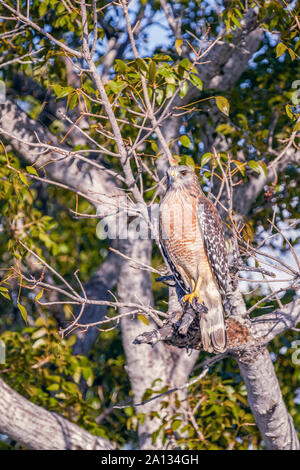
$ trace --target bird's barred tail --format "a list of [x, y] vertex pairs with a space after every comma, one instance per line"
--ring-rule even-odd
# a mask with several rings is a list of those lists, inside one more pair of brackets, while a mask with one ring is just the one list
[[220, 353], [224, 352], [226, 345], [226, 334], [225, 327], [223, 309], [212, 309], [206, 314], [202, 314], [200, 320], [200, 327], [203, 346], [203, 349], [209, 352]]
[[200, 327], [203, 346], [203, 349], [209, 352], [220, 353], [224, 352], [226, 345], [226, 330], [225, 325], [223, 304], [221, 295], [215, 283], [211, 281], [206, 285], [205, 292], [202, 293], [205, 300], [205, 304], [208, 310], [207, 313], [200, 314]]

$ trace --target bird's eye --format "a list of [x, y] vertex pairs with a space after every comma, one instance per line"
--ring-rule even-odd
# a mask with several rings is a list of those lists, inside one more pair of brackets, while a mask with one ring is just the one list
[[181, 175], [184, 176], [188, 175], [187, 174], [187, 172], [188, 171], [185, 170], [181, 171]]

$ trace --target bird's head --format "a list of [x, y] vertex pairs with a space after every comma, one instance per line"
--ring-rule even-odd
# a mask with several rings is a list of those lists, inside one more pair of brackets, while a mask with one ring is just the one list
[[199, 185], [197, 176], [192, 168], [188, 166], [184, 165], [179, 165], [177, 166], [171, 166], [167, 171], [167, 181], [168, 189], [173, 188], [175, 189], [184, 187], [188, 188], [196, 184]]

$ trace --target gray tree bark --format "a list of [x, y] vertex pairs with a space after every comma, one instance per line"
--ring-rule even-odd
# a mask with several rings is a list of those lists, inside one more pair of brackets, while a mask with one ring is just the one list
[[[278, 382], [271, 359], [267, 350], [257, 356], [256, 349], [249, 347], [244, 353], [244, 358], [247, 357], [247, 364], [237, 360], [248, 391], [249, 403], [266, 444], [267, 448], [278, 449], [284, 448], [299, 449], [299, 444], [292, 420], [285, 407]], [[260, 47], [263, 31], [257, 24], [257, 13], [255, 9], [250, 9], [242, 22], [243, 29], [236, 31], [231, 44], [220, 42], [211, 50], [205, 58], [209, 63], [198, 66], [198, 71], [206, 89], [229, 90], [233, 87], [247, 66], [249, 60]], [[275, 175], [270, 168], [269, 174], [250, 177], [248, 182], [236, 188], [233, 198], [233, 206], [235, 211], [242, 215], [247, 215], [251, 209], [255, 200], [268, 182]], [[174, 116], [164, 122], [162, 130], [167, 142], [172, 142], [179, 134], [182, 119]], [[277, 170], [283, 170], [288, 163], [299, 160], [299, 153], [291, 147], [286, 153], [285, 157], [278, 162]], [[197, 99], [200, 93], [192, 87], [183, 99], [177, 98], [173, 106], [183, 106]], [[214, 129], [208, 129], [209, 125], [205, 125], [204, 143], [209, 141], [209, 147], [204, 151], [211, 151], [211, 146], [220, 147], [213, 136]], [[235, 296], [235, 314], [243, 316], [245, 312], [245, 306], [241, 295], [237, 292]], [[158, 159], [158, 168], [160, 175], [164, 174], [168, 165], [167, 157], [163, 156]], [[275, 403], [276, 412], [272, 412], [269, 418], [263, 419], [264, 411], [269, 409], [270, 403]], [[278, 312], [276, 316], [278, 321], [277, 326], [279, 330], [284, 324], [283, 313]], [[285, 433], [283, 438], [275, 430], [277, 425]], [[227, 150], [222, 143], [222, 151]], [[288, 323], [293, 323], [289, 317]], [[263, 376], [269, 377], [264, 381]]]
[[54, 151], [51, 152], [51, 157], [48, 153], [43, 152], [44, 148], [37, 146], [34, 150], [27, 143], [38, 144], [36, 134], [40, 141], [48, 143], [56, 147], [57, 143], [57, 139], [46, 127], [32, 119], [17, 105], [11, 99], [7, 99], [5, 103], [0, 106], [0, 134], [4, 140], [8, 142], [19, 156], [30, 165], [36, 165], [36, 168], [43, 167], [47, 174], [47, 178], [67, 186], [72, 190], [80, 193], [88, 199], [97, 207], [101, 205], [103, 216], [107, 213], [111, 213], [112, 209], [112, 197], [123, 196], [114, 179], [103, 170], [92, 166], [88, 163], [77, 159], [72, 156], [72, 148], [67, 146], [59, 146], [69, 153], [67, 157]]
[[[147, 388], [157, 390], [166, 386], [171, 388], [186, 382], [198, 355], [196, 350], [190, 355], [185, 351], [160, 343], [155, 346], [133, 344], [134, 339], [145, 331], [150, 331], [154, 327], [153, 323], [147, 326], [137, 319], [126, 316], [121, 320], [123, 344], [126, 355], [127, 369], [131, 382], [135, 403], [140, 403]], [[123, 260], [121, 266], [118, 282], [118, 296], [121, 301], [143, 302], [147, 305], [153, 305], [152, 283], [150, 273], [133, 267], [129, 261]], [[151, 265], [152, 240], [134, 240], [130, 239], [122, 242], [121, 252], [146, 264]], [[162, 444], [159, 438], [153, 445], [151, 434], [156, 431], [161, 423], [158, 419], [146, 419], [144, 423], [139, 426], [140, 449], [162, 449]], [[169, 407], [162, 411], [158, 400], [151, 402], [136, 409], [137, 413], [148, 413], [155, 410], [161, 415], [170, 419], [174, 411], [171, 397]], [[121, 315], [129, 309], [120, 309]], [[184, 415], [184, 400], [181, 411]], [[153, 381], [157, 382], [153, 388]], [[186, 397], [183, 392], [181, 398]]]
[[248, 401], [255, 419], [257, 425], [261, 433], [267, 449], [272, 450], [300, 450], [300, 446], [296, 431], [291, 417], [287, 411], [285, 404], [283, 400], [279, 384], [269, 352], [264, 347], [260, 350], [248, 350], [245, 354], [245, 358], [238, 359], [240, 370], [247, 388]]
[[20, 443], [28, 449], [41, 450], [111, 450], [116, 447], [108, 441], [100, 437], [92, 435], [75, 424], [70, 422], [58, 414], [47, 411], [47, 410], [32, 403], [13, 390], [0, 378], [0, 429], [2, 433], [6, 434], [12, 439]]

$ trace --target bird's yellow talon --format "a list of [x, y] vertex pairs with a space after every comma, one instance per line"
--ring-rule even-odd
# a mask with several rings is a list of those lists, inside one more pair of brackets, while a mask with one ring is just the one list
[[182, 297], [183, 304], [184, 303], [192, 303], [193, 299], [196, 297], [198, 299], [199, 303], [203, 303], [203, 299], [200, 296], [195, 290], [194, 292], [193, 292]]

